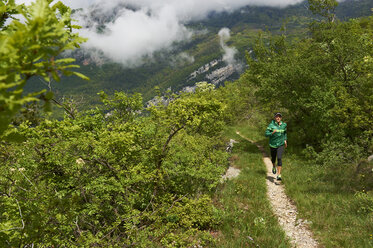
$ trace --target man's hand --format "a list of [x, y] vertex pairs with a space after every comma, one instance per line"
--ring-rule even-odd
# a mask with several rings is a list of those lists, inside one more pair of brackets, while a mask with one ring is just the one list
[[287, 148], [287, 141], [285, 139], [285, 148]]
[[276, 128], [272, 133], [273, 134], [277, 132]]

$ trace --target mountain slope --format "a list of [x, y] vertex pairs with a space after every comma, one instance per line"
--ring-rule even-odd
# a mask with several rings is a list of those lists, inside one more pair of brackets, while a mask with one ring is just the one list
[[[74, 77], [63, 78], [60, 83], [52, 83], [52, 88], [58, 96], [82, 96], [87, 105], [94, 105], [98, 100], [96, 93], [102, 90], [110, 93], [116, 91], [139, 92], [144, 95], [145, 100], [151, 99], [155, 93], [153, 87], [158, 86], [162, 91], [170, 87], [176, 92], [184, 87], [193, 85], [199, 81], [213, 81], [205, 77], [214, 71], [227, 65], [222, 61], [217, 66], [191, 79], [191, 75], [200, 68], [213, 61], [222, 59], [224, 50], [220, 47], [218, 34], [220, 28], [227, 27], [231, 29], [231, 37], [227, 45], [236, 48], [238, 52], [236, 58], [245, 65], [244, 52], [250, 49], [256, 38], [258, 32], [267, 29], [273, 32], [278, 32], [285, 21], [286, 23], [288, 37], [303, 37], [306, 33], [306, 27], [313, 19], [305, 3], [281, 9], [266, 7], [252, 7], [248, 6], [231, 13], [211, 13], [208, 19], [198, 22], [189, 23], [188, 28], [194, 30], [195, 34], [191, 40], [177, 44], [175, 48], [168, 51], [161, 51], [148, 60], [144, 65], [134, 68], [126, 68], [119, 64], [108, 61], [96, 61], [85, 52], [79, 51], [73, 53], [81, 67], [79, 71], [92, 79], [88, 82]], [[351, 0], [340, 3], [337, 12], [338, 17], [343, 20], [353, 17], [370, 15], [373, 2], [369, 0]], [[35, 90], [46, 86], [38, 79], [34, 79], [26, 90]], [[242, 70], [233, 74], [223, 80], [233, 80], [237, 78]]]

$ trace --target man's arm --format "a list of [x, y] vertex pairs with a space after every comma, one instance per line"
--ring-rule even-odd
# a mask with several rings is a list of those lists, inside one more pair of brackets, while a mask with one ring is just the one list
[[276, 130], [272, 130], [271, 125], [269, 125], [266, 130], [265, 132], [265, 136], [268, 137], [270, 137], [274, 132], [275, 134]]

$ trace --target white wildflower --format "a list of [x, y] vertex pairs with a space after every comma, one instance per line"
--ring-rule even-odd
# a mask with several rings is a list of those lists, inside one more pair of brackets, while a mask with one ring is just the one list
[[85, 164], [84, 160], [81, 158], [80, 158], [76, 160], [76, 163], [80, 165], [83, 164]]

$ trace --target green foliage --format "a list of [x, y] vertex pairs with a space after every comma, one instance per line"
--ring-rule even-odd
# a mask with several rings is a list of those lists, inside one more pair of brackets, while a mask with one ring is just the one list
[[[373, 28], [373, 17], [360, 20], [353, 20], [343, 23], [322, 23], [311, 25], [311, 37], [298, 42], [289, 42], [284, 35], [266, 38], [262, 37], [258, 40], [254, 53], [256, 57], [247, 56], [250, 68], [245, 76], [257, 87], [257, 95], [263, 103], [273, 110], [285, 108], [291, 123], [292, 132], [296, 132], [298, 137], [297, 141], [304, 146], [308, 144], [314, 146], [317, 152], [333, 143], [342, 144], [348, 146], [351, 142], [361, 147], [363, 152], [359, 152], [359, 157], [371, 149], [372, 128], [373, 124], [371, 116], [373, 95], [372, 89], [373, 83], [371, 72], [373, 68], [370, 59], [373, 54], [373, 48], [371, 40]], [[348, 153], [341, 148], [342, 153]]]
[[105, 107], [103, 111], [107, 113], [107, 119], [114, 119], [112, 120], [120, 119], [124, 122], [133, 121], [134, 117], [139, 113], [135, 113], [142, 110], [142, 99], [141, 95], [137, 93], [132, 96], [129, 96], [123, 92], [115, 92], [111, 100], [107, 94], [102, 91], [98, 93], [101, 98], [101, 100]]
[[249, 85], [244, 77], [242, 77], [234, 82], [225, 82], [225, 86], [218, 89], [218, 98], [227, 105], [227, 110], [226, 123], [234, 123], [243, 119], [247, 119], [251, 117], [255, 106], [257, 105], [257, 101], [254, 94], [254, 89]]
[[338, 2], [335, 0], [308, 0], [310, 9], [313, 14], [316, 14], [320, 15], [325, 18], [330, 22], [333, 22], [335, 19], [335, 12], [337, 5], [338, 7]]
[[24, 5], [17, 5], [14, 0], [4, 0], [0, 2], [0, 28], [1, 30], [5, 28], [4, 25], [8, 18], [14, 19], [13, 15], [19, 14], [24, 8]]
[[355, 195], [356, 199], [356, 203], [357, 213], [362, 214], [369, 214], [373, 213], [373, 195], [365, 192], [357, 192]]
[[104, 104], [100, 107], [61, 121], [44, 120], [37, 126], [30, 128], [30, 122], [22, 123], [17, 132], [27, 138], [23, 143], [1, 143], [0, 148], [0, 193], [1, 210], [0, 239], [1, 245], [20, 246], [30, 245], [51, 246], [68, 245], [72, 247], [91, 246], [115, 246], [119, 244], [135, 247], [189, 247], [194, 244], [206, 244], [212, 242], [207, 230], [216, 222], [210, 198], [206, 194], [214, 189], [226, 167], [227, 156], [217, 136], [223, 127], [225, 106], [212, 98], [216, 91], [209, 85], [202, 85], [195, 94], [174, 95], [167, 105], [152, 106], [148, 111], [141, 108], [141, 96], [137, 94], [130, 96], [117, 91], [112, 97], [100, 92]]
[[[11, 1], [1, 1], [0, 8], [1, 12], [0, 27], [0, 59], [1, 63], [0, 72], [0, 135], [6, 130], [12, 118], [25, 103], [39, 100], [38, 97], [48, 102], [51, 98], [51, 94], [44, 91], [34, 92], [24, 95], [23, 88], [30, 78], [37, 76], [44, 78], [48, 83], [52, 78], [59, 82], [61, 75], [70, 75], [74, 74], [82, 78], [87, 78], [80, 74], [70, 70], [76, 68], [79, 66], [71, 64], [76, 60], [69, 58], [57, 58], [63, 52], [77, 47], [85, 40], [76, 33], [72, 32], [72, 28], [79, 28], [71, 24], [72, 21], [70, 16], [71, 10], [59, 2], [57, 4], [50, 6], [50, 1], [43, 0], [39, 0], [27, 7], [21, 5], [17, 5]], [[4, 27], [5, 22], [15, 14], [19, 14], [25, 19], [24, 21], [14, 20]]]
[[352, 164], [356, 165], [359, 163], [360, 159], [365, 157], [366, 151], [366, 144], [363, 143], [364, 139], [360, 137], [352, 141], [347, 138], [341, 137], [337, 138], [333, 137], [328, 138], [330, 139], [324, 139], [325, 143], [321, 144], [321, 151], [317, 152], [315, 150], [312, 146], [307, 146], [303, 153], [307, 159], [310, 159], [317, 163], [325, 166], [329, 169], [332, 169], [337, 166], [341, 166], [345, 164]]
[[198, 230], [211, 228], [215, 223], [213, 215], [213, 208], [210, 197], [203, 195], [200, 198], [196, 199], [183, 198], [176, 201], [172, 208], [167, 210], [164, 214], [163, 221], [167, 223], [167, 228], [174, 231], [166, 234], [161, 240], [161, 244], [165, 247], [189, 247], [193, 245], [200, 245], [204, 246], [214, 244], [214, 241], [207, 231], [203, 232]]

